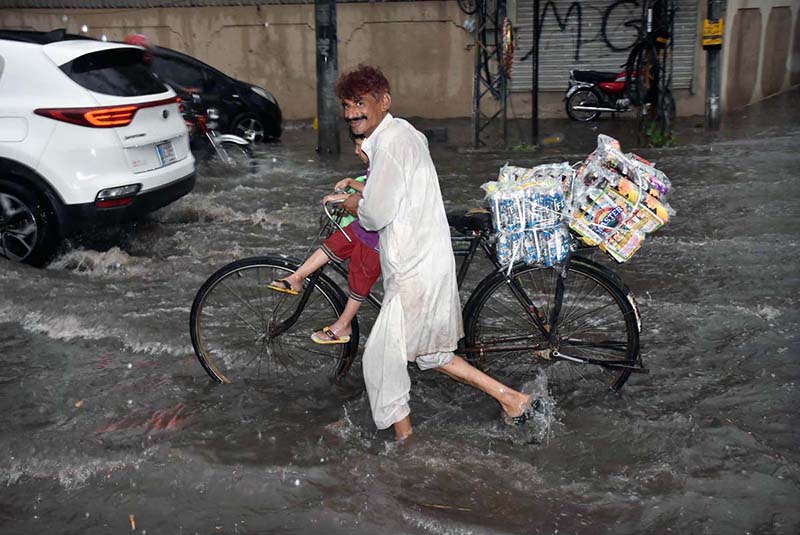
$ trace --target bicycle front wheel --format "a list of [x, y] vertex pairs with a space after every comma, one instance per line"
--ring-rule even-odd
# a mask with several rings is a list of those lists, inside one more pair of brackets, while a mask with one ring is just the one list
[[[624, 366], [636, 366], [639, 358], [639, 332], [638, 313], [624, 286], [604, 273], [601, 268], [580, 258], [573, 258], [566, 274], [562, 301], [555, 325], [551, 321], [555, 301], [556, 281], [560, 275], [557, 269], [534, 266], [519, 266], [508, 276], [503, 272], [495, 272], [480, 283], [468, 305], [465, 320], [465, 351], [467, 358], [484, 371], [507, 384], [518, 386], [532, 379], [542, 370], [548, 376], [548, 384], [558, 391], [584, 387], [620, 390], [632, 372]], [[552, 328], [556, 333], [555, 340], [549, 340]]]
[[258, 257], [239, 260], [221, 268], [202, 285], [193, 302], [190, 318], [190, 333], [195, 353], [207, 373], [220, 383], [248, 380], [268, 381], [278, 383], [287, 381], [311, 383], [321, 378], [339, 380], [344, 378], [356, 356], [359, 335], [357, 319], [353, 321], [350, 343], [323, 345], [314, 343], [310, 337], [313, 332], [334, 323], [344, 309], [346, 295], [329, 279], [322, 274], [313, 287], [304, 290], [308, 298], [304, 306], [300, 307], [301, 296], [294, 296], [268, 289], [270, 281], [286, 277], [297, 269], [297, 264], [282, 258]]
[[224, 140], [221, 144], [228, 160], [227, 164], [233, 172], [243, 172], [256, 173], [258, 170], [258, 163], [254, 156], [252, 149], [248, 146], [240, 145], [236, 143]]

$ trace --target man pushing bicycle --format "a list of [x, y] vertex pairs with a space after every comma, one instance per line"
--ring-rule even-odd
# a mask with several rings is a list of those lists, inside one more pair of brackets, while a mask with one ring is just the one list
[[498, 400], [509, 423], [522, 424], [528, 419], [536, 403], [532, 396], [507, 387], [472, 366], [454, 352], [463, 333], [461, 311], [450, 234], [435, 168], [424, 136], [406, 121], [390, 115], [391, 99], [389, 83], [379, 69], [362, 65], [339, 78], [337, 90], [344, 116], [353, 134], [366, 136], [362, 149], [370, 159], [370, 178], [362, 194], [353, 194], [344, 201], [344, 208], [358, 216], [364, 229], [379, 232], [381, 266], [384, 283], [384, 296], [381, 309], [366, 344], [363, 357], [363, 372], [374, 421], [380, 430], [394, 425], [395, 437], [401, 441], [413, 434], [409, 406], [410, 390], [407, 362], [416, 362], [420, 370], [434, 369], [483, 391]]

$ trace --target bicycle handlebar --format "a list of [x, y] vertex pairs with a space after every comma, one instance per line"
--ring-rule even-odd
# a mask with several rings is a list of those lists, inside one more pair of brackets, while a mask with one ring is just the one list
[[333, 201], [324, 204], [323, 207], [325, 213], [328, 218], [335, 226], [345, 237], [349, 243], [352, 243], [352, 239], [350, 237], [344, 229], [339, 223], [336, 218], [329, 209], [329, 205], [339, 205], [343, 203], [344, 199]]

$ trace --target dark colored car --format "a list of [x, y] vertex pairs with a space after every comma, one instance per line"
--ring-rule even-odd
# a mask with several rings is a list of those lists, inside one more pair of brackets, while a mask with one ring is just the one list
[[219, 128], [221, 132], [235, 134], [247, 139], [258, 141], [274, 141], [280, 138], [282, 130], [282, 115], [278, 103], [271, 93], [265, 89], [230, 77], [216, 69], [188, 55], [163, 47], [154, 46], [149, 49], [151, 56], [151, 69], [163, 81], [173, 87], [178, 94], [185, 94], [190, 91], [201, 93], [205, 106], [218, 109], [220, 115]]

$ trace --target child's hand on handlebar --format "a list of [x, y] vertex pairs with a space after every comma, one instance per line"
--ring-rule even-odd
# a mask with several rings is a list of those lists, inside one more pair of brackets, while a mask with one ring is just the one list
[[345, 193], [339, 193], [337, 194], [331, 194], [324, 196], [322, 200], [322, 204], [325, 205], [331, 203], [340, 203], [344, 201], [349, 195]]
[[355, 182], [352, 178], [344, 178], [336, 183], [334, 187], [334, 190], [339, 190], [346, 191], [348, 187], [349, 188], [352, 187], [352, 183]]

